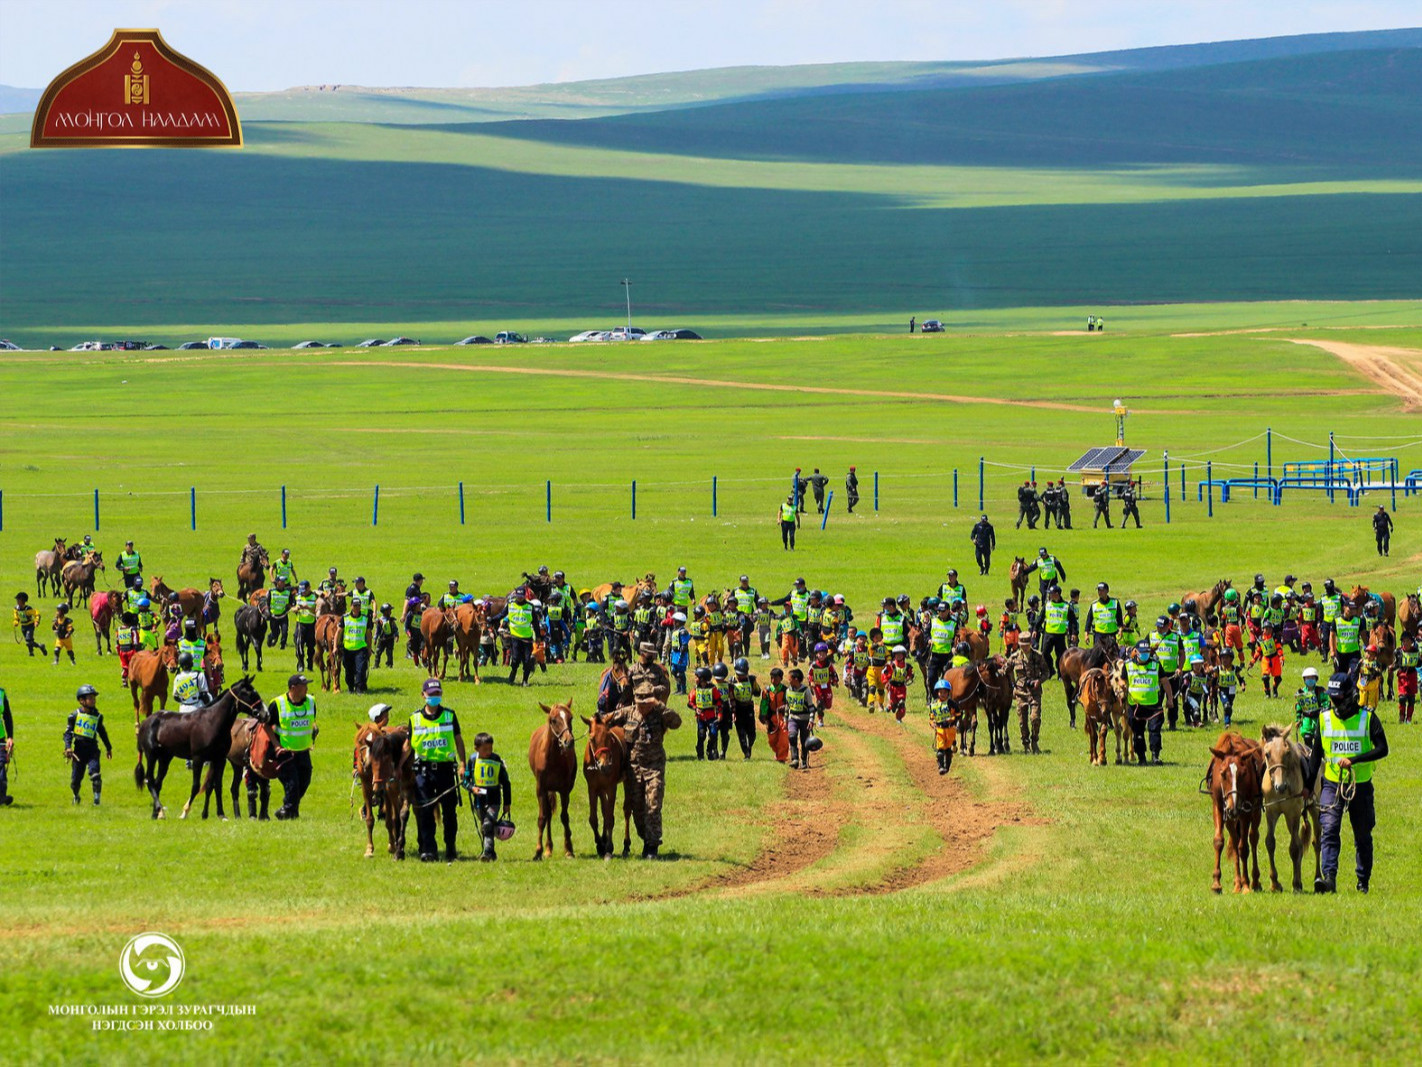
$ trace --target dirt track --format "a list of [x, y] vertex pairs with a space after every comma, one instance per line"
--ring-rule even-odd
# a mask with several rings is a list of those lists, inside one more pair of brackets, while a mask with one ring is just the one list
[[1316, 347], [1336, 356], [1353, 368], [1403, 401], [1404, 411], [1422, 412], [1422, 350], [1405, 348], [1307, 339], [1289, 339], [1292, 343]]

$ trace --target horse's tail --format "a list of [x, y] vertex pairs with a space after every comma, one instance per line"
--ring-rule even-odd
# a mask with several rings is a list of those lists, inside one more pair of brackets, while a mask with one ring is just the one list
[[140, 743], [137, 761], [134, 771], [135, 784], [137, 789], [141, 792], [145, 787], [146, 783], [144, 769], [144, 752]]

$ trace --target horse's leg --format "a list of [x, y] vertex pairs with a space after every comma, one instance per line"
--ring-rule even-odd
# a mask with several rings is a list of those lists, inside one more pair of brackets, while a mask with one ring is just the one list
[[534, 859], [536, 861], [543, 859], [544, 832], [547, 820], [546, 798], [541, 786], [536, 786], [537, 792], [538, 814], [536, 848]]
[[180, 819], [185, 819], [188, 815], [201, 786], [203, 763], [195, 758], [193, 762], [192, 773], [192, 787], [189, 799], [185, 804], [180, 815]]
[[1212, 877], [1211, 890], [1217, 894], [1222, 892], [1221, 879], [1221, 858], [1224, 842], [1221, 802], [1216, 798], [1214, 802], [1214, 829], [1213, 844], [1215, 856], [1215, 863]]
[[234, 817], [240, 820], [242, 816], [242, 810], [239, 801], [239, 795], [244, 776], [244, 767], [233, 762], [232, 767], [233, 777], [230, 794]]
[[374, 854], [373, 837], [373, 831], [375, 820], [375, 803], [371, 786], [369, 782], [362, 778], [362, 790], [364, 802], [364, 819], [367, 831], [367, 847], [365, 853], [365, 858], [372, 858]]
[[171, 758], [166, 752], [159, 752], [149, 757], [147, 776], [150, 791], [154, 805], [154, 818], [161, 819], [166, 818], [166, 810], [161, 803], [161, 788], [167, 773]]
[[[1252, 856], [1253, 866], [1251, 884], [1252, 890], [1256, 892], [1261, 891], [1259, 852], [1259, 827], [1261, 814], [1257, 809], [1250, 818], [1244, 829], [1248, 833], [1246, 861]], [[1248, 863], [1246, 863], [1246, 873], [1248, 873]]]
[[1292, 888], [1295, 893], [1302, 893], [1302, 862], [1304, 845], [1303, 832], [1300, 822], [1307, 817], [1302, 812], [1298, 813], [1289, 812], [1287, 816], [1288, 828], [1290, 836], [1290, 856], [1293, 867], [1293, 877]]
[[226, 770], [226, 759], [219, 759], [209, 762], [208, 779], [205, 785], [206, 795], [204, 803], [203, 817], [207, 819], [208, 801], [216, 793], [217, 817], [224, 822], [226, 818], [223, 806], [223, 780]]
[[600, 859], [603, 855], [602, 837], [599, 831], [598, 816], [600, 799], [595, 778], [589, 777], [587, 781], [589, 808], [588, 821], [594, 835], [597, 852]]
[[569, 813], [571, 785], [568, 790], [561, 792], [561, 819], [564, 832], [564, 841], [565, 857], [574, 858]]
[[[1268, 854], [1271, 879], [1271, 892], [1282, 892], [1282, 887], [1277, 877], [1276, 860], [1275, 860], [1277, 812], [1271, 812], [1267, 815], [1267, 825], [1265, 843]], [[1291, 825], [1290, 830], [1291, 837], [1290, 854], [1294, 852], [1292, 841], [1293, 835], [1293, 829]]]

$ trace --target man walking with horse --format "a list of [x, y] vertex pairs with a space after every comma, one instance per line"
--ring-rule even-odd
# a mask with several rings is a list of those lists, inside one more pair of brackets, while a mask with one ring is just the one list
[[442, 703], [442, 685], [439, 679], [431, 677], [423, 685], [424, 704], [410, 718], [411, 744], [414, 760], [415, 790], [414, 811], [417, 823], [419, 855], [422, 862], [436, 862], [439, 857], [436, 837], [434, 805], [439, 803], [445, 848], [445, 862], [452, 863], [456, 857], [458, 791], [460, 787], [455, 771], [466, 762], [466, 754], [457, 714]]
[[678, 713], [666, 707], [651, 684], [644, 682], [633, 690], [634, 705], [616, 710], [603, 720], [610, 726], [623, 726], [630, 751], [630, 775], [628, 780], [637, 832], [644, 842], [642, 859], [656, 859], [662, 840], [662, 806], [665, 788], [666, 754], [663, 740], [667, 731], [680, 728], [682, 721]]
[[1171, 699], [1171, 686], [1168, 674], [1153, 656], [1151, 643], [1144, 640], [1136, 644], [1133, 655], [1126, 662], [1128, 716], [1134, 752], [1140, 765], [1147, 764], [1147, 736], [1152, 764], [1161, 765], [1161, 729], [1165, 703]]
[[311, 748], [320, 730], [315, 726], [316, 709], [315, 700], [307, 694], [309, 680], [302, 673], [290, 675], [287, 692], [269, 703], [270, 720], [277, 724], [278, 749], [276, 758], [277, 776], [283, 787], [283, 803], [274, 815], [279, 821], [300, 818], [300, 803], [310, 784], [312, 773]]

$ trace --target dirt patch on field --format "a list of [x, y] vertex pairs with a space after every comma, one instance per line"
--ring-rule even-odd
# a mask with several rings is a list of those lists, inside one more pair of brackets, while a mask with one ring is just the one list
[[1290, 338], [1291, 343], [1312, 346], [1326, 351], [1342, 360], [1354, 369], [1402, 400], [1405, 411], [1422, 411], [1422, 350], [1387, 346], [1362, 345], [1354, 343]]

